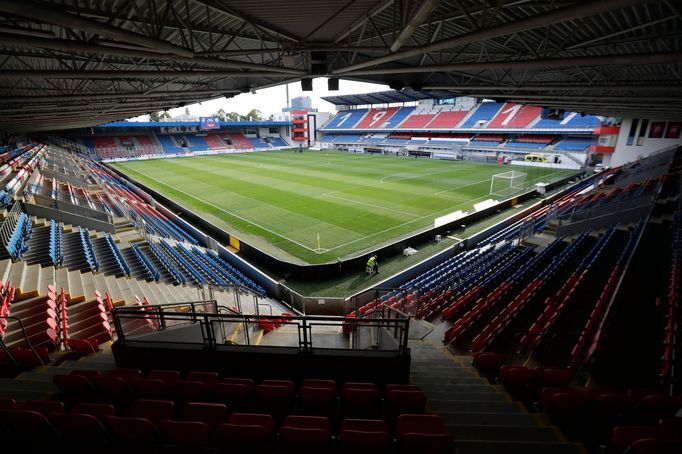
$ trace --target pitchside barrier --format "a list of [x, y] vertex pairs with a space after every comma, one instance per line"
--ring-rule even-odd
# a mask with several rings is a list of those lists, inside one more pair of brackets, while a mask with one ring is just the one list
[[[462, 225], [468, 225], [493, 215], [516, 204], [536, 197], [537, 193], [533, 188], [515, 196], [501, 201], [493, 206], [467, 215], [454, 221], [436, 228], [427, 229], [372, 251], [367, 251], [345, 259], [323, 264], [309, 265], [296, 264], [275, 257], [251, 245], [239, 238], [239, 255], [230, 253], [229, 263], [267, 290], [270, 296], [281, 299], [292, 292], [285, 285], [274, 281], [268, 274], [282, 276], [286, 279], [293, 279], [305, 281], [315, 281], [353, 274], [365, 269], [366, 261], [370, 254], [378, 254], [380, 261], [400, 255], [406, 247], [414, 247], [433, 241], [435, 236], [459, 231]], [[106, 166], [130, 183], [130, 187], [139, 194], [150, 195], [168, 209], [162, 212], [183, 225], [191, 225], [196, 238], [205, 243], [207, 234], [223, 245], [228, 245], [235, 236], [205, 220], [197, 214], [110, 166]], [[566, 184], [577, 175], [572, 175], [547, 185], [548, 191]]]

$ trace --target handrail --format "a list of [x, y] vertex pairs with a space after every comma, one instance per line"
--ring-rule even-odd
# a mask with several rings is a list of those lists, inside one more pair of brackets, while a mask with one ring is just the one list
[[0, 316], [0, 319], [16, 320], [18, 322], [24, 338], [27, 344], [34, 355], [37, 358], [41, 365], [45, 365], [45, 363], [40, 356], [35, 350], [33, 346], [28, 337], [22, 321], [19, 317], [8, 315]]
[[[273, 323], [273, 315], [248, 315], [214, 312], [216, 313], [180, 312], [169, 312], [162, 310], [169, 305], [146, 305], [144, 306], [125, 306], [114, 308], [116, 327], [120, 343], [125, 344], [126, 336], [122, 328], [124, 320], [139, 319], [145, 319], [150, 326], [157, 331], [167, 330], [167, 321], [187, 322], [194, 324], [199, 323], [201, 327], [202, 339], [205, 348], [214, 349], [219, 343], [215, 336], [215, 323], [244, 323], [255, 327], [263, 323]], [[333, 316], [274, 316], [278, 323], [297, 326], [299, 335], [299, 350], [308, 352], [313, 349], [311, 333], [314, 326], [323, 325], [336, 325], [343, 326], [348, 323], [354, 327], [361, 325], [368, 325], [392, 330], [397, 346], [392, 351], [396, 350], [403, 354], [408, 351], [407, 347], [409, 327], [409, 317], [400, 311], [386, 306], [382, 317], [362, 320]], [[246, 345], [252, 345], [249, 340]]]

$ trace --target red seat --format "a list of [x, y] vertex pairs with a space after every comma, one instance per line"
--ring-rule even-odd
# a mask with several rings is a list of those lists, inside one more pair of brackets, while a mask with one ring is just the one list
[[381, 420], [351, 419], [346, 419], [341, 422], [339, 437], [339, 445], [342, 452], [351, 453], [383, 453], [390, 452], [391, 444], [391, 440], [386, 423]]
[[578, 393], [579, 391], [573, 388], [557, 387], [548, 387], [542, 389], [540, 393], [539, 404], [540, 408], [545, 408], [549, 402], [552, 396], [556, 395], [554, 394]]
[[146, 379], [138, 378], [130, 381], [130, 384], [136, 395], [141, 398], [156, 399], [168, 399], [172, 397], [172, 392], [169, 384], [163, 380], [153, 379]]
[[650, 395], [643, 398], [636, 407], [635, 410], [638, 419], [644, 422], [656, 422], [660, 419], [673, 417], [682, 407], [682, 396]]
[[626, 451], [627, 448], [636, 441], [642, 439], [657, 438], [659, 431], [658, 427], [648, 426], [618, 426], [613, 429], [611, 440], [609, 446], [609, 452], [615, 454], [620, 454]]
[[676, 418], [661, 419], [659, 422], [659, 437], [666, 439], [671, 439], [682, 440], [682, 418]]
[[9, 436], [3, 438], [3, 442], [8, 443], [16, 442], [16, 447], [29, 452], [34, 447], [51, 447], [59, 438], [59, 433], [49, 422], [45, 416], [37, 412], [26, 410], [0, 410], [0, 427], [5, 427], [9, 432]]
[[236, 383], [216, 383], [211, 386], [212, 400], [216, 402], [228, 404], [232, 409], [247, 409], [252, 398], [253, 392], [253, 388], [249, 388], [247, 385]]
[[327, 418], [316, 416], [288, 416], [279, 430], [279, 436], [283, 453], [321, 453], [330, 452], [331, 448], [331, 424]]
[[102, 376], [95, 376], [90, 379], [93, 385], [98, 392], [100, 397], [106, 400], [111, 400], [119, 402], [131, 399], [133, 395], [132, 389], [126, 380], [120, 377]]
[[682, 441], [675, 440], [653, 439], [643, 439], [635, 442], [627, 449], [626, 454], [678, 454], [682, 452]]
[[395, 390], [386, 391], [385, 402], [387, 411], [390, 417], [394, 417], [401, 414], [408, 413], [423, 413], [425, 409], [426, 399], [423, 393], [418, 390], [413, 391]]
[[376, 385], [367, 389], [357, 388], [348, 388], [344, 386], [342, 402], [342, 410], [344, 417], [377, 417], [379, 412], [379, 407], [380, 397], [378, 389]]
[[330, 389], [337, 393], [337, 387], [336, 382], [332, 380], [318, 379], [304, 379], [301, 387], [306, 387], [321, 388]]
[[662, 395], [664, 394], [662, 390], [655, 388], [636, 388], [627, 390], [627, 395], [635, 397], [639, 401], [645, 397], [652, 395]]
[[60, 391], [61, 397], [68, 399], [79, 400], [89, 400], [94, 394], [95, 390], [91, 382], [87, 377], [80, 375], [53, 375], [53, 381]]
[[227, 405], [215, 403], [210, 403], [192, 402], [187, 404], [186, 404], [182, 411], [181, 418], [182, 421], [198, 421], [207, 424], [209, 427], [214, 428], [218, 425], [226, 421], [228, 413]]
[[127, 381], [134, 380], [132, 379], [142, 378], [142, 374], [141, 370], [135, 369], [127, 369], [121, 368], [119, 369], [115, 369], [109, 372], [108, 377], [116, 377], [121, 378]]
[[421, 389], [418, 385], [404, 384], [388, 384], [385, 388], [385, 392], [394, 391], [396, 390], [401, 391], [421, 391]]
[[162, 400], [140, 399], [133, 401], [131, 409], [130, 416], [134, 418], [142, 418], [147, 419], [156, 424], [165, 419], [173, 419], [175, 412], [175, 402], [168, 400]]
[[330, 415], [335, 411], [337, 399], [336, 396], [336, 390], [333, 388], [323, 388], [304, 386], [299, 389], [299, 395], [301, 407], [301, 411], [307, 414], [311, 414], [323, 416]]
[[22, 404], [18, 409], [23, 410], [38, 412], [46, 416], [52, 413], [64, 413], [64, 403], [59, 401], [34, 400], [32, 401], [28, 401]]
[[278, 416], [282, 416], [291, 412], [294, 397], [293, 390], [293, 386], [260, 384], [256, 388], [256, 397], [257, 395], [256, 405], [259, 410]]
[[113, 416], [109, 416], [105, 418], [105, 426], [117, 440], [126, 444], [131, 444], [137, 448], [143, 445], [157, 444], [161, 441], [161, 437], [153, 423], [150, 420], [142, 418], [128, 418]]
[[246, 386], [250, 393], [255, 388], [255, 384], [253, 380], [249, 378], [241, 378], [227, 377], [222, 380], [222, 383], [229, 384], [237, 384]]
[[102, 422], [107, 416], [115, 416], [115, 409], [113, 405], [108, 404], [96, 403], [91, 403], [85, 402], [83, 403], [76, 403], [71, 409], [71, 413], [76, 414], [87, 414], [95, 417]]
[[343, 390], [352, 389], [374, 390], [378, 391], [378, 387], [375, 383], [353, 382], [346, 382], [343, 387]]
[[588, 396], [580, 393], [560, 393], [552, 395], [544, 409], [545, 414], [554, 420], [560, 423], [567, 423], [580, 422], [582, 417], [585, 416], [590, 401]]
[[84, 448], [88, 448], [92, 452], [98, 448], [98, 445], [91, 445], [88, 443], [101, 443], [105, 441], [109, 438], [109, 433], [95, 416], [81, 413], [54, 413], [49, 415], [49, 420], [54, 427], [58, 430], [62, 438], [70, 444], [69, 449], [73, 448], [73, 444], [85, 444]]
[[72, 371], [71, 371], [70, 375], [78, 375], [90, 378], [101, 375], [101, 373], [99, 370], [91, 369], [77, 369]]
[[488, 377], [497, 377], [499, 373], [500, 368], [504, 363], [505, 359], [503, 355], [491, 352], [479, 352], [474, 355], [472, 365], [478, 370], [481, 375]]
[[228, 423], [220, 424], [216, 429], [216, 433], [224, 445], [230, 452], [239, 453], [271, 454], [273, 450], [274, 428], [274, 421], [272, 416], [264, 414], [255, 414], [233, 413], [228, 419]]
[[214, 445], [211, 429], [208, 425], [202, 422], [194, 421], [180, 421], [164, 420], [159, 424], [159, 428], [166, 439], [168, 444], [176, 446], [192, 448], [192, 453], [203, 448], [207, 450], [213, 447]]
[[209, 401], [210, 397], [210, 391], [208, 386], [204, 383], [198, 382], [178, 380], [172, 384], [173, 392], [177, 399], [186, 402], [202, 402]]
[[540, 380], [540, 386], [545, 387], [567, 387], [572, 379], [574, 373], [573, 369], [563, 368], [547, 368], [542, 370]]
[[0, 399], [0, 409], [7, 410], [14, 410], [16, 407], [16, 401], [13, 399]]
[[453, 447], [454, 441], [453, 437], [446, 431], [442, 418], [436, 415], [403, 414], [398, 417], [396, 425], [396, 436], [398, 443], [398, 453], [412, 454], [417, 452], [440, 453], [447, 453], [451, 451]]
[[170, 384], [176, 381], [180, 380], [180, 372], [175, 370], [151, 370], [147, 375], [147, 379], [155, 379], [162, 380]]
[[213, 384], [218, 382], [218, 373], [214, 372], [200, 371], [192, 371], [187, 374], [186, 381], [191, 381], [200, 382], [209, 385]]
[[294, 382], [290, 380], [282, 380], [266, 379], [268, 380], [263, 380], [260, 384], [260, 385], [269, 386], [279, 386], [286, 387], [289, 392], [293, 394], [295, 389]]

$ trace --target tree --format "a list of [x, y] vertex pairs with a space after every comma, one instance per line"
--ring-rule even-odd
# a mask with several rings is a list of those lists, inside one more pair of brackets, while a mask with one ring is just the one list
[[213, 116], [218, 118], [221, 121], [226, 121], [227, 116], [227, 112], [222, 108], [220, 108]]
[[156, 112], [153, 112], [149, 114], [149, 121], [154, 122], [166, 121], [171, 119], [171, 118], [170, 114], [166, 111], [160, 111]]
[[253, 109], [250, 111], [243, 117], [245, 121], [251, 120], [252, 121], [258, 121], [262, 120], [262, 113], [257, 109]]
[[226, 114], [226, 121], [240, 121], [240, 119], [241, 119], [239, 114], [235, 112], [230, 112]]

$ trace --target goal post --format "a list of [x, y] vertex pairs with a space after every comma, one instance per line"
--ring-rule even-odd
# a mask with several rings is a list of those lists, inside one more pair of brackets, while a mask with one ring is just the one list
[[515, 170], [492, 175], [491, 179], [490, 194], [502, 197], [510, 197], [521, 192], [525, 189], [524, 185], [527, 174], [523, 172], [515, 171]]

